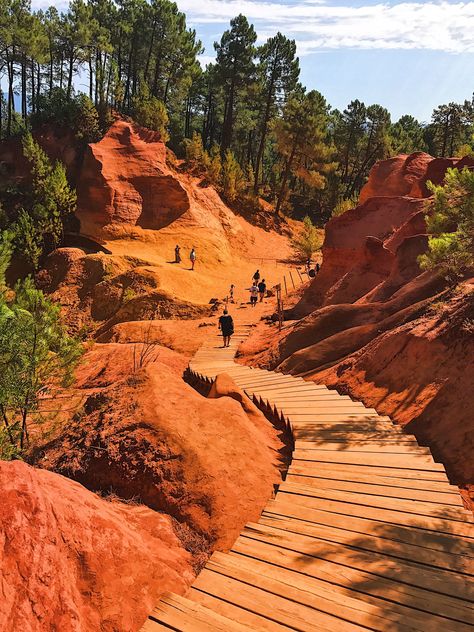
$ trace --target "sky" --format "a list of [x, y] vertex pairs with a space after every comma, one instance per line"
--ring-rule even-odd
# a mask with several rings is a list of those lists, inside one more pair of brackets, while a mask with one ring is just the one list
[[[259, 44], [279, 31], [296, 42], [301, 68], [301, 81], [309, 89], [318, 89], [332, 106], [342, 109], [353, 99], [359, 99], [367, 104], [378, 103], [390, 110], [394, 121], [404, 114], [410, 114], [422, 121], [429, 121], [433, 109], [442, 103], [470, 99], [474, 91], [474, 1], [394, 0], [279, 0], [175, 0], [180, 10], [186, 14], [188, 26], [195, 29], [205, 48], [201, 61], [203, 65], [214, 58], [213, 42], [219, 40], [232, 17], [242, 13], [255, 25]], [[53, 4], [63, 10], [66, 3], [32, 0], [33, 8], [41, 8]]]

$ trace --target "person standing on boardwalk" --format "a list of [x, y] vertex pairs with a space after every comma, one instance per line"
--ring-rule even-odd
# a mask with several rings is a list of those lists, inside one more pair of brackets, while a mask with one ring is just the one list
[[194, 247], [193, 247], [190, 253], [190, 256], [189, 256], [191, 263], [191, 270], [195, 270], [194, 269], [196, 258], [196, 252]]
[[262, 302], [265, 296], [266, 290], [266, 286], [265, 279], [261, 279], [263, 280], [259, 283], [258, 284], [258, 290], [260, 298], [260, 302]]
[[234, 325], [232, 317], [228, 312], [229, 311], [225, 308], [223, 312], [219, 319], [219, 329], [221, 330], [224, 342], [223, 347], [230, 347], [230, 339], [234, 332]]
[[253, 276], [252, 280], [254, 285], [258, 285], [260, 278], [260, 273], [258, 269], [257, 269]]
[[252, 307], [255, 307], [257, 302], [259, 290], [257, 284], [254, 282], [252, 286], [250, 288], [246, 288], [250, 291], [250, 302]]
[[175, 247], [175, 263], [180, 263], [181, 261], [180, 251], [180, 247], [181, 246], [177, 245]]

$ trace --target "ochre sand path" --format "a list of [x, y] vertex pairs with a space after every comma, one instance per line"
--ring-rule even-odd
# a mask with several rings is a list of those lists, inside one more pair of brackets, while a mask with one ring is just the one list
[[[189, 367], [196, 377], [210, 382], [225, 371], [259, 406], [274, 410], [290, 427], [294, 440], [293, 458], [286, 479], [264, 509], [258, 523], [247, 524], [228, 553], [214, 553], [185, 597], [167, 593], [150, 615], [142, 630], [148, 632], [171, 630], [194, 632], [218, 630], [224, 632], [256, 630], [341, 631], [363, 630], [472, 631], [474, 624], [474, 532], [472, 514], [464, 509], [457, 488], [450, 485], [442, 465], [435, 463], [428, 449], [419, 446], [413, 437], [402, 432], [391, 420], [337, 392], [293, 376], [241, 366], [234, 362], [236, 348], [249, 334], [251, 325], [238, 324], [230, 349], [219, 348], [222, 339], [215, 336], [197, 352]], [[239, 312], [237, 323], [247, 315]]]

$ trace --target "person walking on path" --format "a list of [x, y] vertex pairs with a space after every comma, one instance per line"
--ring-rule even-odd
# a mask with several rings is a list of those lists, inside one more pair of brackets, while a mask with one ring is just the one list
[[195, 270], [194, 269], [196, 258], [196, 252], [194, 246], [191, 251], [189, 256], [191, 263], [191, 270]]
[[263, 280], [259, 283], [258, 284], [258, 290], [260, 298], [260, 302], [262, 302], [265, 296], [266, 290], [266, 286], [265, 279], [261, 279]]
[[234, 303], [234, 295], [235, 285], [233, 284], [230, 285], [229, 294], [229, 302]]
[[250, 288], [246, 288], [250, 291], [250, 302], [252, 307], [255, 307], [257, 302], [259, 292], [258, 287], [255, 282], [254, 282], [252, 286]]
[[177, 245], [175, 247], [175, 263], [180, 263], [181, 261], [180, 251], [180, 247], [181, 246]]
[[229, 347], [231, 338], [234, 332], [234, 325], [232, 317], [228, 312], [229, 311], [225, 308], [223, 312], [219, 319], [219, 329], [221, 330], [223, 338], [223, 347]]
[[258, 285], [258, 283], [260, 279], [260, 273], [258, 269], [257, 269], [253, 276], [252, 280], [254, 285]]

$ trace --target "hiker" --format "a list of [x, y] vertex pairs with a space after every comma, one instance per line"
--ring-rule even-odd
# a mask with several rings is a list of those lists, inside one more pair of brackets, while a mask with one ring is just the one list
[[315, 270], [316, 274], [318, 274], [320, 270], [320, 264], [318, 263], [316, 263]]
[[246, 289], [250, 291], [250, 302], [252, 307], [255, 307], [257, 302], [259, 292], [258, 287], [255, 282], [254, 282], [252, 286]]
[[229, 302], [234, 303], [234, 295], [235, 285], [233, 284], [230, 285], [229, 294]]
[[261, 279], [263, 280], [259, 283], [258, 284], [258, 290], [260, 298], [260, 302], [262, 302], [265, 296], [266, 290], [266, 286], [265, 279]]
[[312, 264], [311, 257], [308, 257], [306, 261], [306, 272], [309, 276], [309, 273], [312, 267]]
[[230, 339], [234, 332], [234, 326], [232, 316], [228, 314], [228, 310], [225, 308], [223, 311], [223, 315], [221, 315], [219, 319], [219, 323], [218, 328], [222, 331], [223, 341], [224, 342], [223, 347], [230, 347]]
[[258, 283], [260, 279], [260, 273], [258, 269], [257, 269], [252, 278], [252, 280], [254, 285], [258, 285]]
[[194, 269], [196, 258], [196, 252], [194, 246], [191, 251], [189, 256], [191, 263], [191, 270], [195, 270]]
[[180, 251], [180, 247], [181, 246], [177, 245], [175, 247], [175, 263], [180, 263], [181, 261]]

